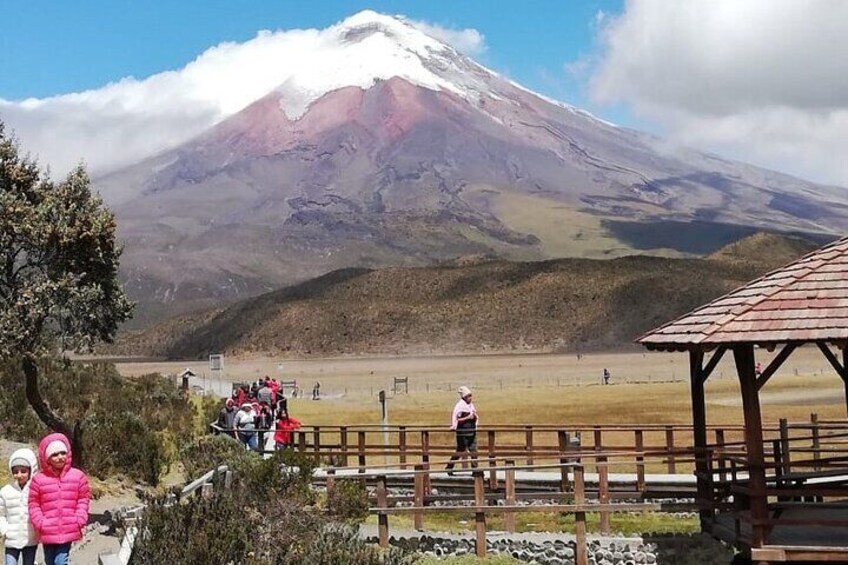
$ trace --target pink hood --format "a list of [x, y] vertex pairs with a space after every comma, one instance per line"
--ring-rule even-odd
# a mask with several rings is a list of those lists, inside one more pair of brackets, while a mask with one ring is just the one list
[[65, 444], [67, 451], [66, 464], [59, 475], [61, 476], [67, 473], [68, 469], [72, 467], [72, 452], [71, 445], [67, 437], [61, 433], [51, 433], [46, 436], [39, 442], [38, 451], [38, 460], [41, 471], [52, 476], [57, 476], [56, 472], [48, 462], [46, 455], [46, 450], [50, 443], [57, 440]]

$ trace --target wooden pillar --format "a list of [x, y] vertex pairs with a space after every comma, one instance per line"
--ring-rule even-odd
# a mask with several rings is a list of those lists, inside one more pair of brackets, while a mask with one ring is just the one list
[[690, 359], [690, 385], [693, 420], [693, 442], [695, 450], [695, 465], [697, 481], [697, 492], [701, 530], [707, 533], [711, 532], [712, 510], [706, 506], [712, 499], [707, 460], [707, 430], [703, 364], [704, 352], [699, 350], [692, 350], [689, 355]]
[[766, 485], [761, 411], [756, 382], [754, 349], [752, 344], [742, 344], [732, 347], [739, 380], [744, 412], [746, 453], [749, 478], [752, 527], [752, 547], [759, 548], [765, 544], [766, 527], [761, 521], [768, 519], [768, 505], [765, 491]]
[[842, 350], [842, 366], [843, 370], [840, 376], [843, 382], [845, 392], [846, 408], [846, 412], [848, 415], [848, 344]]

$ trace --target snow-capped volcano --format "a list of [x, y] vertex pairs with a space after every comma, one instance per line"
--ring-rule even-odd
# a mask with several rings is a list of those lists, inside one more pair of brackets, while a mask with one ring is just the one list
[[[364, 11], [309, 38], [314, 49], [298, 60], [285, 59], [279, 83], [241, 110], [179, 147], [98, 180], [103, 196], [116, 207], [123, 237], [128, 241], [123, 263], [131, 292], [143, 303], [204, 303], [259, 292], [339, 267], [421, 264], [476, 252], [524, 259], [566, 256], [608, 257], [661, 248], [666, 253], [702, 253], [758, 228], [825, 235], [848, 228], [848, 200], [843, 191], [689, 150], [671, 149], [659, 139], [608, 124], [576, 108], [546, 99], [496, 74], [402, 19]], [[254, 63], [273, 67], [274, 59]]]
[[490, 93], [487, 81], [493, 77], [493, 73], [460, 54], [453, 48], [428, 35], [402, 19], [364, 10], [322, 33], [320, 48], [305, 58], [302, 65], [287, 63], [293, 74], [279, 86], [282, 109], [290, 119], [296, 119], [303, 115], [311, 103], [330, 92], [345, 87], [355, 86], [366, 90], [380, 80], [386, 80], [396, 77], [425, 88], [450, 91], [470, 101], [477, 101], [482, 93]]

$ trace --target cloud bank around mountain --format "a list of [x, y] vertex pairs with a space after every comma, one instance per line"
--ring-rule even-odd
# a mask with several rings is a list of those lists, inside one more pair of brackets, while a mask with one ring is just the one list
[[605, 15], [598, 37], [600, 47], [588, 88], [595, 102], [611, 104], [623, 103], [648, 122], [658, 124], [671, 139], [687, 145], [715, 150], [719, 153], [814, 180], [848, 186], [848, 94], [848, 77], [844, 53], [848, 52], [848, 3], [837, 0], [798, 2], [794, 0], [699, 0], [688, 2], [669, 2], [661, 0], [628, 0], [624, 12], [616, 16]]
[[[182, 68], [163, 72], [141, 79], [129, 77], [96, 89], [46, 98], [17, 101], [0, 100], [0, 118], [19, 140], [43, 165], [49, 165], [54, 176], [62, 176], [82, 159], [94, 175], [116, 169], [186, 141], [280, 86], [298, 70], [309, 66], [311, 60], [329, 56], [343, 48], [338, 39], [341, 23], [322, 30], [310, 29], [260, 32], [252, 39], [242, 43], [226, 42], [210, 48]], [[455, 29], [422, 21], [406, 20], [414, 27], [468, 55], [480, 55], [486, 48], [484, 35], [473, 29]], [[368, 14], [359, 14], [347, 20], [369, 18]]]

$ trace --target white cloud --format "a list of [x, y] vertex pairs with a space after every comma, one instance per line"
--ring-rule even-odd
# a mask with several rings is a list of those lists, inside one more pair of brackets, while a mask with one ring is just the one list
[[848, 169], [842, 156], [848, 153], [848, 75], [844, 55], [848, 50], [848, 2], [837, 0], [798, 1], [792, 0], [697, 0], [673, 3], [661, 0], [629, 0], [622, 14], [606, 18], [600, 32], [601, 53], [589, 87], [594, 100], [601, 103], [628, 103], [640, 116], [655, 120], [672, 138], [820, 181], [848, 185]]
[[437, 39], [453, 47], [458, 51], [466, 55], [474, 57], [483, 54], [486, 50], [486, 44], [484, 35], [477, 30], [472, 28], [460, 29], [447, 28], [439, 25], [422, 21], [410, 20], [410, 23], [420, 30]]
[[[320, 75], [320, 65], [338, 55], [341, 48], [340, 31], [346, 25], [359, 25], [376, 19], [386, 23], [389, 18], [370, 12], [362, 12], [335, 26], [322, 30], [260, 31], [256, 37], [243, 43], [225, 42], [209, 49], [182, 68], [163, 72], [144, 79], [126, 78], [98, 89], [46, 98], [17, 101], [0, 100], [0, 117], [17, 136], [25, 149], [36, 155], [41, 163], [50, 165], [55, 176], [62, 175], [82, 159], [94, 174], [129, 164], [187, 140], [267, 94], [298, 74]], [[485, 49], [484, 37], [474, 29], [455, 30], [411, 20], [412, 25], [466, 53], [478, 53]], [[385, 49], [380, 49], [383, 67], [380, 72], [389, 73], [404, 63], [398, 56], [386, 62]], [[408, 28], [396, 30], [415, 48], [433, 40], [411, 37]], [[346, 65], [351, 74], [363, 65]]]

